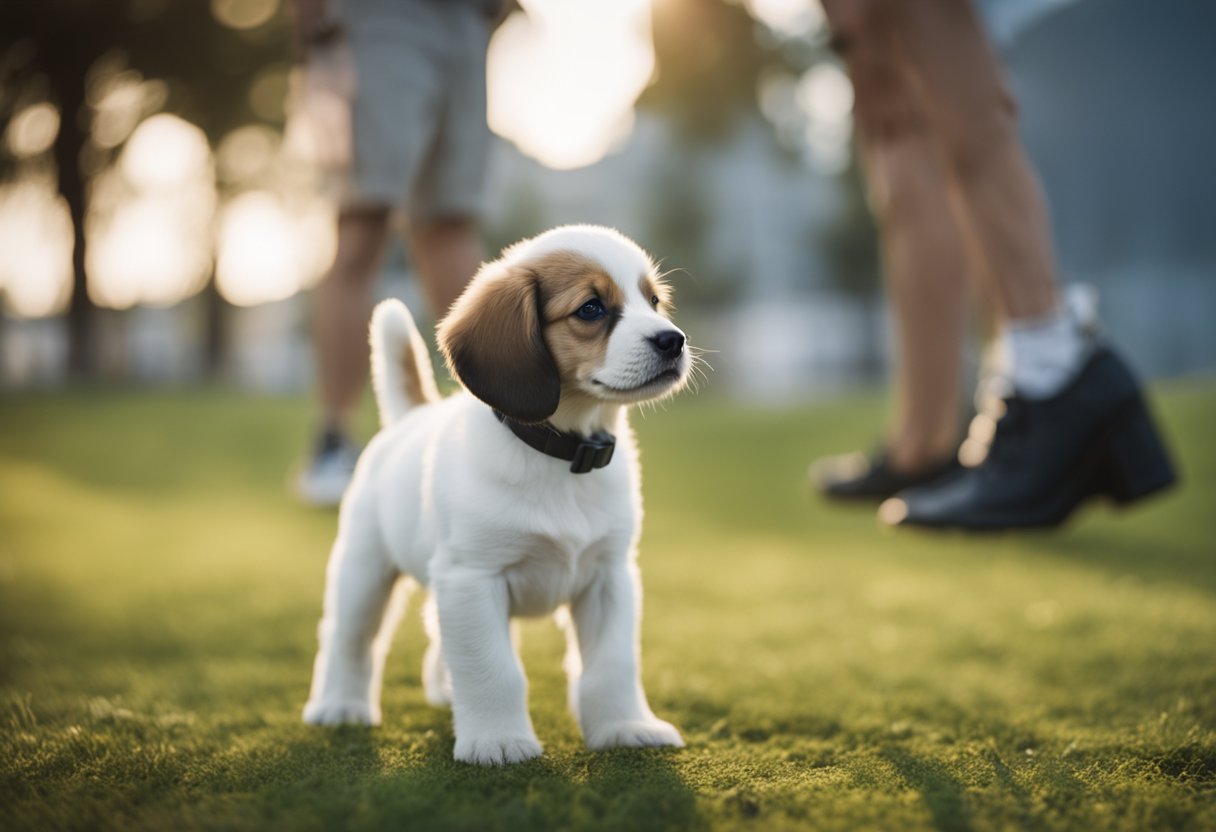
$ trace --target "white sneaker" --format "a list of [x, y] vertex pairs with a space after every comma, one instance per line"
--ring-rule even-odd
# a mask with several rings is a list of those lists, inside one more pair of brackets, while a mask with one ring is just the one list
[[311, 506], [322, 508], [330, 508], [338, 506], [353, 476], [360, 450], [342, 434], [330, 431], [320, 435], [312, 458], [307, 466], [296, 472], [291, 483], [292, 490], [297, 499]]

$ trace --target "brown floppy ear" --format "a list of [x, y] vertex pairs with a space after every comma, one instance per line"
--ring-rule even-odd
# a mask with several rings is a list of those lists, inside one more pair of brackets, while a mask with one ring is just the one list
[[440, 324], [437, 335], [439, 346], [452, 373], [474, 396], [517, 421], [531, 423], [544, 421], [557, 410], [561, 388], [559, 371], [542, 337], [540, 311], [539, 283], [535, 274], [523, 267], [505, 267], [492, 263], [483, 267]]

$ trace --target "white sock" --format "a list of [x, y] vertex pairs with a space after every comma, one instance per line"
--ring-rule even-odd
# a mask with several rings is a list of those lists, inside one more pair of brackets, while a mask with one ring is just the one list
[[1010, 362], [1010, 375], [1015, 391], [1030, 399], [1049, 398], [1063, 389], [1078, 374], [1085, 352], [1085, 339], [1077, 323], [1065, 309], [1060, 308], [1042, 317], [1008, 321], [1003, 337]]

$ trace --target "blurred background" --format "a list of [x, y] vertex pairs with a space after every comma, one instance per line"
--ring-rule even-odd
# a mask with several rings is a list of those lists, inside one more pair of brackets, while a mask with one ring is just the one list
[[[407, 617], [386, 670], [384, 727], [324, 734], [301, 724], [334, 514], [302, 508], [284, 488], [289, 464], [305, 450], [313, 404], [310, 292], [335, 254], [334, 214], [291, 45], [290, 0], [0, 0], [0, 829], [936, 829], [1216, 829], [1216, 430], [1216, 1], [1204, 0], [978, 0], [1018, 95], [1024, 141], [1048, 191], [1064, 282], [1096, 285], [1105, 327], [1138, 370], [1151, 377], [1202, 377], [1151, 387], [1185, 487], [1132, 513], [1086, 512], [1061, 533], [992, 536], [877, 534], [872, 510], [846, 511], [807, 497], [806, 462], [873, 438], [883, 402], [874, 392], [892, 364], [875, 231], [854, 154], [851, 85], [830, 51], [819, 0], [520, 0], [495, 33], [489, 54], [489, 117], [496, 139], [484, 229], [490, 251], [561, 222], [600, 222], [621, 228], [672, 268], [681, 323], [715, 368], [701, 397], [681, 396], [658, 418], [635, 420], [645, 461], [646, 686], [656, 711], [686, 731], [688, 752], [588, 756], [566, 708], [561, 636], [543, 620], [527, 624], [522, 644], [545, 762], [484, 776], [453, 763], [450, 715], [425, 705], [417, 678], [425, 644], [419, 615]], [[396, 246], [379, 289], [427, 313], [406, 251]]]
[[[0, 380], [6, 389], [54, 386], [72, 378], [174, 386], [216, 379], [256, 391], [294, 392], [312, 383], [308, 292], [334, 256], [333, 214], [301, 116], [286, 0], [9, 0], [0, 5]], [[795, 399], [881, 378], [890, 360], [876, 240], [852, 148], [852, 87], [828, 48], [822, 12], [816, 0], [523, 0], [496, 31], [489, 54], [489, 122], [497, 135], [485, 230], [491, 250], [558, 223], [597, 222], [621, 228], [675, 269], [681, 321], [713, 355], [715, 392], [762, 402]], [[1215, 51], [1216, 6], [1204, 0], [991, 0], [981, 4], [1019, 96], [1023, 136], [1048, 192], [1065, 281], [1097, 285], [1104, 324], [1142, 372], [1157, 378], [1216, 370], [1216, 163]], [[401, 248], [391, 255], [383, 290], [425, 310]]]

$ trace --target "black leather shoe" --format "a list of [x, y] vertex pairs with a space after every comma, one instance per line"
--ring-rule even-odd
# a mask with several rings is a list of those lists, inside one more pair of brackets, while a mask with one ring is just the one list
[[1164, 489], [1177, 481], [1174, 468], [1150, 415], [1139, 386], [1125, 363], [1106, 347], [1095, 349], [1076, 379], [1056, 396], [1042, 400], [1028, 400], [1015, 394], [1001, 401], [987, 451], [975, 453], [985, 419], [992, 428], [992, 415], [980, 414], [959, 455], [972, 466], [941, 482], [903, 491], [880, 506], [879, 519], [891, 525], [991, 530], [1058, 526], [1081, 504], [1093, 497], [1108, 497], [1124, 505]]
[[891, 467], [885, 451], [881, 448], [868, 458], [860, 453], [825, 458], [816, 461], [811, 467], [810, 477], [815, 487], [827, 497], [844, 501], [861, 501], [880, 502], [908, 488], [933, 482], [962, 468], [955, 454], [912, 472], [899, 472]]

